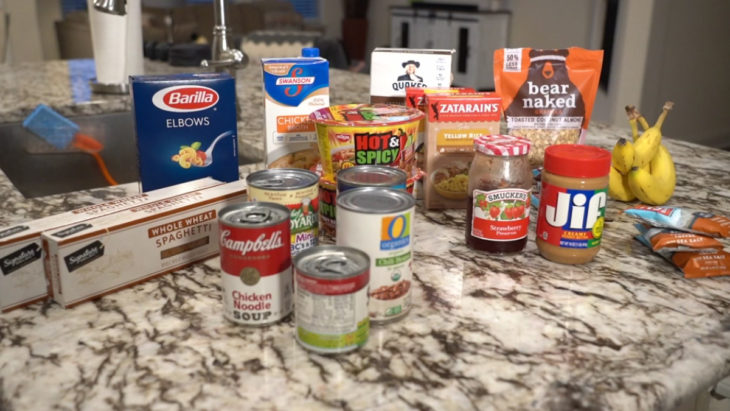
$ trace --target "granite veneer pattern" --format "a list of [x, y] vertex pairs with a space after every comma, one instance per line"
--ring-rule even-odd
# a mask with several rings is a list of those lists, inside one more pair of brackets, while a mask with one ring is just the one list
[[[266, 328], [244, 328], [223, 320], [219, 265], [216, 258], [66, 311], [50, 301], [0, 315], [0, 409], [135, 409], [405, 409], [668, 409], [730, 372], [730, 277], [686, 281], [677, 270], [632, 239], [634, 221], [619, 212], [628, 205], [609, 201], [602, 251], [592, 263], [576, 267], [554, 264], [537, 255], [532, 222], [527, 250], [517, 255], [492, 256], [468, 250], [463, 243], [464, 210], [419, 211], [415, 221], [413, 309], [402, 321], [373, 327], [367, 346], [350, 354], [331, 357], [309, 353], [295, 343], [292, 318]], [[730, 215], [730, 153], [668, 139], [667, 146], [676, 159], [679, 179], [672, 205], [695, 207]], [[0, 188], [7, 201], [0, 219], [2, 224], [56, 212], [134, 192], [134, 185], [24, 201], [2, 178]], [[608, 148], [629, 131], [592, 124], [587, 142]], [[244, 113], [256, 113], [256, 104], [244, 96]], [[261, 119], [249, 118], [248, 122], [260, 137]]]

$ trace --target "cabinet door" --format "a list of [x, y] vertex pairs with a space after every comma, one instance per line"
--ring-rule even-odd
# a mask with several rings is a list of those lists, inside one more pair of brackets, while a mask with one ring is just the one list
[[391, 11], [390, 24], [391, 28], [390, 31], [390, 47], [395, 48], [413, 48], [412, 41], [413, 43], [413, 36], [414, 18], [412, 12], [396, 11]]

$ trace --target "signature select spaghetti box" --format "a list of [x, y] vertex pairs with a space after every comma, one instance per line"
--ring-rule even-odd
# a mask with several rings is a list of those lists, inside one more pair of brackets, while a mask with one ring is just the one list
[[234, 181], [239, 179], [238, 161], [235, 81], [228, 73], [189, 73], [184, 74], [131, 76], [130, 80], [136, 130], [140, 180], [143, 192], [206, 177], [211, 177], [224, 182]]
[[110, 214], [122, 210], [201, 188], [223, 184], [211, 178], [206, 178], [187, 183], [148, 192], [80, 208], [75, 210], [22, 223], [0, 229], [0, 311], [5, 312], [45, 299], [48, 295], [48, 286], [43, 264], [43, 253], [41, 239], [42, 232], [71, 224], [83, 226], [87, 220]]
[[43, 247], [46, 252], [46, 268], [50, 278], [53, 299], [66, 308], [139, 283], [151, 278], [209, 258], [219, 253], [218, 238], [218, 211], [227, 205], [246, 201], [246, 183], [242, 180], [189, 192], [127, 209], [119, 212], [55, 230], [47, 231], [42, 234]]

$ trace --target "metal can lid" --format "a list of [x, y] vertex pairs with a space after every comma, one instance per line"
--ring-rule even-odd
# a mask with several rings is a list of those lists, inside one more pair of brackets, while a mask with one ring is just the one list
[[220, 221], [233, 227], [250, 228], [262, 228], [276, 225], [290, 219], [290, 212], [288, 208], [279, 204], [267, 202], [251, 202], [249, 203], [240, 203], [227, 206], [220, 210], [219, 215]]
[[476, 138], [474, 141], [475, 150], [488, 155], [501, 156], [518, 156], [528, 154], [531, 146], [531, 141], [526, 138], [518, 136], [502, 135], [487, 135]]
[[405, 191], [390, 188], [374, 187], [363, 187], [349, 190], [338, 196], [336, 200], [338, 208], [342, 208], [350, 211], [368, 214], [384, 214], [402, 212], [415, 206], [415, 200], [413, 196]]
[[351, 247], [331, 245], [322, 245], [307, 249], [296, 255], [293, 262], [296, 269], [300, 272], [310, 277], [328, 279], [340, 279], [354, 277], [360, 275], [369, 270], [370, 266], [370, 261], [369, 257], [365, 252]]
[[260, 170], [250, 174], [246, 177], [246, 181], [249, 186], [261, 189], [274, 190], [284, 190], [299, 189], [311, 186], [318, 183], [319, 177], [314, 173], [308, 170], [292, 168], [276, 168]]
[[341, 169], [337, 174], [337, 181], [352, 186], [378, 186], [389, 187], [400, 184], [405, 185], [407, 178], [406, 172], [397, 168], [379, 165], [359, 165], [357, 166]]

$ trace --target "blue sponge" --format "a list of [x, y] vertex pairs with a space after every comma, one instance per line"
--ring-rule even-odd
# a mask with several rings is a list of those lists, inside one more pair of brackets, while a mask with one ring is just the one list
[[69, 146], [75, 135], [79, 130], [79, 126], [75, 123], [58, 113], [48, 106], [44, 104], [39, 104], [34, 110], [23, 122], [23, 126], [49, 143], [58, 149], [63, 149]]

